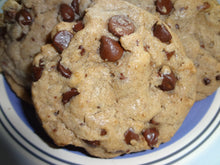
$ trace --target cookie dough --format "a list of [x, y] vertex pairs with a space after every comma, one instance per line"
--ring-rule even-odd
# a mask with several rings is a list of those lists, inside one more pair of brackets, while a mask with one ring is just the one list
[[[31, 70], [31, 64], [35, 55], [40, 52], [41, 46], [50, 41], [50, 32], [58, 22], [63, 21], [74, 21], [78, 19], [83, 15], [83, 11], [87, 6], [88, 1], [82, 0], [80, 4], [78, 0], [23, 0], [19, 1], [15, 0], [8, 0], [3, 6], [3, 14], [1, 14], [0, 25], [1, 32], [0, 37], [0, 66], [8, 81], [18, 96], [26, 100], [31, 101], [30, 94], [30, 89], [32, 81]], [[7, 78], [10, 77], [10, 80]]]
[[154, 0], [125, 0], [136, 5], [150, 12], [164, 20], [179, 37], [185, 49], [187, 55], [194, 63], [197, 69], [197, 100], [203, 99], [212, 94], [220, 85], [220, 20], [220, 6], [216, 0]]
[[169, 141], [181, 125], [188, 112], [195, 101], [196, 91], [196, 71], [192, 61], [185, 55], [183, 48], [176, 35], [170, 31], [169, 27], [159, 19], [146, 11], [139, 8], [127, 2], [119, 0], [109, 0], [107, 4], [105, 0], [95, 0], [87, 10], [82, 21], [76, 21], [72, 23], [62, 22], [56, 26], [52, 32], [52, 43], [42, 47], [42, 52], [35, 57], [33, 63], [33, 68], [34, 82], [32, 86], [32, 95], [35, 108], [45, 130], [58, 146], [72, 145], [85, 148], [92, 156], [104, 158], [110, 158], [128, 153], [136, 152], [157, 147], [162, 143]]

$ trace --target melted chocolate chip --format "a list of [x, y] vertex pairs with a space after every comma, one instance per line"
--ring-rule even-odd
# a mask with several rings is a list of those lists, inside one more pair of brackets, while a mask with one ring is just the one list
[[82, 21], [78, 21], [80, 22], [76, 22], [78, 23], [73, 26], [73, 31], [76, 32], [77, 32], [83, 29], [84, 27], [84, 25]]
[[131, 128], [129, 128], [124, 134], [125, 139], [123, 140], [127, 143], [125, 144], [132, 144], [130, 142], [132, 141], [130, 140], [134, 140], [138, 141], [139, 139], [139, 135], [133, 132], [135, 131]]
[[75, 16], [74, 13], [73, 9], [68, 5], [66, 4], [61, 4], [60, 7], [60, 13], [63, 20], [63, 21], [67, 22], [71, 22], [74, 21]]
[[167, 29], [162, 23], [162, 25], [155, 23], [155, 25], [153, 27], [153, 32], [154, 36], [158, 38], [161, 42], [166, 43], [170, 43], [172, 38], [171, 34], [170, 33]]
[[180, 28], [179, 24], [175, 24], [175, 28], [177, 29], [181, 29]]
[[93, 141], [83, 140], [84, 142], [93, 147], [99, 146], [100, 145], [100, 141], [96, 140]]
[[16, 15], [16, 20], [19, 24], [26, 25], [31, 25], [33, 20], [32, 21], [32, 16], [31, 15], [27, 10], [23, 9], [21, 9]]
[[176, 86], [177, 79], [172, 71], [170, 74], [163, 74], [162, 76], [163, 78], [161, 86], [160, 84], [159, 87], [160, 89], [164, 91], [169, 91], [175, 89], [175, 84]]
[[68, 47], [69, 44], [73, 36], [73, 34], [68, 31], [64, 30], [63, 31], [59, 31], [54, 37], [52, 43], [55, 49], [60, 53], [62, 53], [63, 50]]
[[155, 128], [148, 128], [144, 130], [143, 130], [142, 134], [150, 147], [153, 147], [158, 141], [159, 131]]
[[173, 8], [173, 4], [172, 4], [171, 0], [156, 0], [155, 4], [156, 6], [156, 11], [160, 13], [162, 15], [167, 15], [171, 12]]
[[71, 4], [75, 12], [75, 13], [79, 15], [79, 0], [73, 0]]
[[111, 17], [108, 24], [108, 30], [114, 35], [118, 37], [125, 36], [123, 35], [128, 35], [134, 32], [135, 30], [135, 26], [131, 20], [127, 17], [123, 15], [116, 15], [112, 17]]
[[65, 93], [63, 93], [62, 98], [62, 102], [64, 105], [69, 102], [71, 98], [76, 96], [80, 94], [76, 88], [72, 88], [71, 90]]
[[205, 77], [203, 80], [203, 82], [205, 85], [209, 85], [211, 82], [211, 80], [210, 79]]
[[59, 60], [57, 67], [57, 69], [62, 75], [63, 76], [67, 78], [70, 78], [72, 74], [72, 72], [68, 69], [70, 68], [65, 68], [60, 62]]
[[102, 36], [100, 42], [101, 42], [100, 49], [100, 55], [103, 60], [108, 60], [106, 61], [114, 62], [118, 60], [122, 57], [123, 53], [123, 51], [124, 51], [119, 42], [116, 41], [108, 37], [104, 36]]
[[217, 82], [218, 81], [220, 80], [220, 75], [217, 75], [216, 78]]
[[107, 133], [108, 132], [104, 129], [101, 129], [101, 133], [100, 134], [101, 136], [105, 136]]

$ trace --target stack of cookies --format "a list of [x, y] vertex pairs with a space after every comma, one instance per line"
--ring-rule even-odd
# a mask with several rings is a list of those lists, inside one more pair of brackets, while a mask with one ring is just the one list
[[18, 96], [34, 105], [43, 127], [48, 134], [58, 146], [72, 145], [83, 148], [91, 155], [103, 158], [110, 158], [129, 153], [141, 151], [157, 147], [162, 143], [169, 141], [181, 125], [194, 102], [205, 98], [216, 90], [220, 85], [220, 5], [212, 0], [107, 0], [23, 0], [19, 1], [13, 0], [8, 0], [3, 7], [4, 12], [1, 16], [0, 49], [0, 65], [1, 69], [12, 88]]

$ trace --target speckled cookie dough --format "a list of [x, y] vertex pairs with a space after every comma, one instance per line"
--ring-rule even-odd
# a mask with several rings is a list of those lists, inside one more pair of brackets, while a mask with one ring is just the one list
[[203, 99], [214, 92], [220, 85], [220, 6], [216, 0], [162, 0], [125, 0], [136, 5], [158, 16], [168, 24], [174, 32], [176, 32], [184, 46], [187, 56], [192, 59], [197, 69], [197, 100]]
[[30, 89], [32, 80], [31, 73], [31, 65], [33, 58], [36, 54], [40, 52], [41, 46], [50, 41], [50, 33], [53, 28], [57, 23], [61, 21], [65, 21], [69, 22], [74, 21], [78, 19], [83, 15], [83, 11], [87, 6], [89, 1], [85, 0], [81, 0], [80, 4], [78, 0], [23, 0], [19, 1], [15, 0], [7, 0], [3, 7], [3, 14], [1, 14], [0, 25], [1, 32], [0, 35], [0, 66], [12, 88], [16, 93], [20, 97], [26, 100], [31, 101], [30, 94]]
[[136, 152], [157, 147], [162, 143], [169, 141], [181, 125], [188, 112], [195, 101], [196, 91], [196, 73], [195, 68], [191, 60], [189, 60], [185, 54], [182, 46], [175, 34], [171, 32], [168, 26], [159, 19], [146, 11], [124, 1], [118, 0], [109, 0], [107, 4], [105, 0], [95, 0], [90, 7], [86, 11], [85, 16], [82, 21], [76, 21], [72, 23], [63, 22], [57, 25], [52, 32], [52, 43], [42, 47], [42, 52], [35, 57], [33, 63], [33, 70], [34, 82], [32, 88], [32, 93], [34, 105], [44, 128], [57, 145], [61, 146], [72, 145], [85, 148], [92, 156], [106, 158], [110, 158], [128, 153]]

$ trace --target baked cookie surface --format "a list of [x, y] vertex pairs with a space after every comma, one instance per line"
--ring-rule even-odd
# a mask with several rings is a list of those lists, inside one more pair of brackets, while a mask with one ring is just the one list
[[31, 71], [31, 64], [33, 59], [36, 54], [40, 52], [41, 46], [49, 42], [50, 34], [51, 31], [58, 22], [63, 21], [73, 21], [80, 18], [81, 12], [86, 5], [83, 0], [82, 0], [82, 4], [79, 4], [77, 0], [23, 0], [19, 1], [13, 0], [8, 0], [3, 6], [3, 14], [1, 15], [0, 24], [1, 33], [0, 36], [0, 66], [12, 88], [18, 96], [26, 100], [30, 101], [30, 89], [32, 80]]
[[201, 100], [210, 95], [220, 86], [220, 21], [220, 7], [219, 3], [215, 0], [153, 0], [125, 0], [140, 7], [158, 16], [168, 24], [171, 28], [179, 37], [185, 49], [187, 55], [194, 63], [196, 67], [197, 71], [197, 100]]
[[85, 16], [82, 21], [71, 23], [67, 23], [63, 22], [57, 25], [52, 32], [52, 44], [48, 44], [42, 47], [42, 52], [35, 57], [33, 63], [33, 68], [34, 82], [32, 86], [32, 93], [34, 105], [44, 128], [57, 145], [62, 146], [69, 145], [73, 145], [85, 148], [93, 156], [105, 158], [109, 158], [121, 155], [127, 153], [136, 152], [157, 147], [162, 143], [169, 141], [181, 125], [184, 119], [195, 100], [196, 90], [196, 77], [195, 68], [192, 62], [186, 57], [182, 47], [176, 36], [170, 31], [168, 26], [156, 17], [145, 11], [127, 2], [118, 0], [109, 0], [107, 4], [105, 0], [95, 0], [87, 10]]

